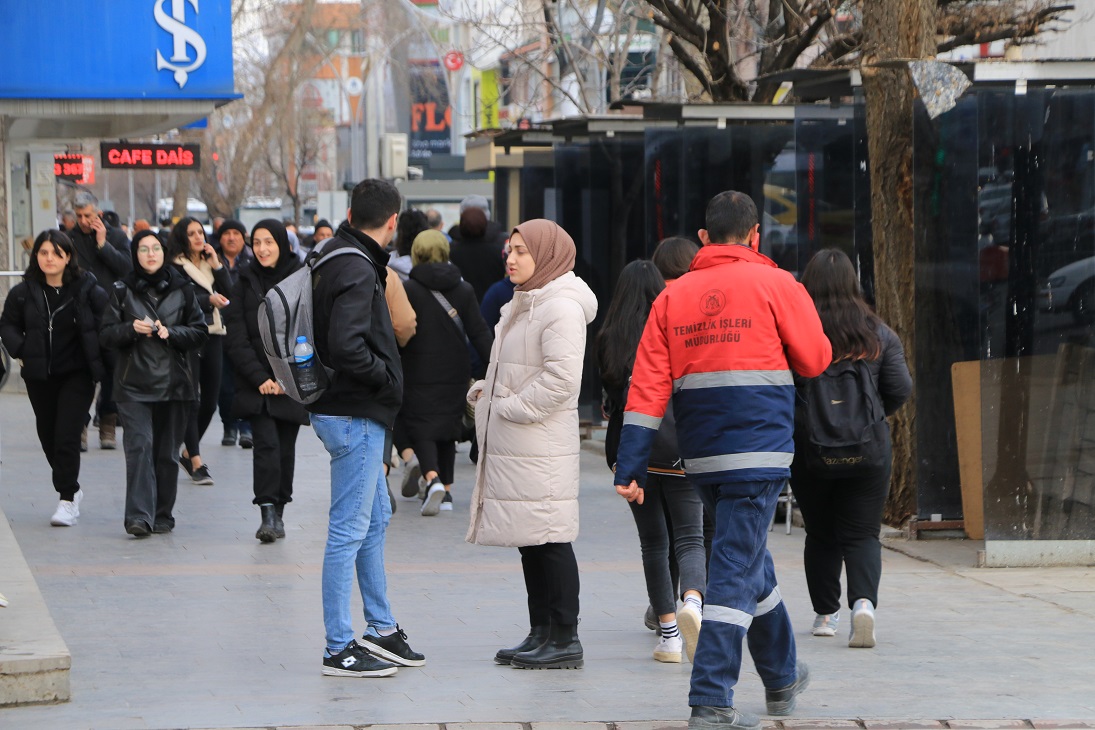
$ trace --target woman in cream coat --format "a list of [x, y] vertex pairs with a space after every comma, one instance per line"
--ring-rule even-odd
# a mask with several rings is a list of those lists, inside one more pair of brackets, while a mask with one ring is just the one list
[[579, 580], [572, 542], [578, 535], [579, 439], [577, 404], [583, 368], [587, 326], [595, 316], [598, 301], [587, 285], [572, 273], [576, 249], [570, 236], [554, 222], [537, 218], [515, 227], [506, 250], [506, 273], [516, 285], [513, 300], [503, 308], [485, 379], [474, 383], [467, 397], [475, 406], [475, 420], [480, 452], [467, 541], [476, 544], [519, 548], [528, 595], [530, 633], [518, 646], [498, 651], [494, 661], [520, 668], [581, 668], [584, 654], [577, 635]]

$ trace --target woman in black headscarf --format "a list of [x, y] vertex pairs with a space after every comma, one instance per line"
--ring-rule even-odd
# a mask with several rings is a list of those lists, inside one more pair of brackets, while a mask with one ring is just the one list
[[303, 265], [291, 249], [286, 229], [278, 220], [266, 219], [256, 224], [252, 231], [250, 244], [254, 257], [242, 270], [231, 297], [231, 304], [225, 309], [228, 353], [235, 372], [236, 385], [232, 416], [250, 420], [253, 436], [253, 503], [260, 507], [262, 521], [255, 537], [265, 544], [285, 537], [283, 515], [284, 505], [291, 501], [295, 462], [295, 444], [300, 426], [309, 423], [305, 408], [289, 398], [276, 381], [265, 354], [259, 332], [258, 309], [268, 290]]
[[114, 396], [125, 425], [123, 442], [127, 472], [124, 526], [127, 533], [137, 538], [172, 531], [175, 525], [173, 510], [177, 492], [178, 472], [175, 456], [183, 436], [187, 417], [198, 394], [188, 355], [202, 347], [208, 336], [205, 315], [187, 278], [166, 262], [162, 244], [152, 231], [140, 231], [131, 242], [134, 270], [115, 283], [99, 334], [102, 346], [118, 350], [118, 363], [114, 370]]

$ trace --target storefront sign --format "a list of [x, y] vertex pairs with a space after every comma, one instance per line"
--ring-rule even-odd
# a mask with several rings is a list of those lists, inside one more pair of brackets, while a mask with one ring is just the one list
[[[2, 2], [5, 26], [11, 30], [0, 47], [0, 98], [95, 99], [236, 99], [233, 73], [231, 0], [51, 0], [47, 2], [11, 1]], [[42, 38], [59, 39], [65, 52], [43, 52]]]
[[83, 155], [79, 154], [54, 154], [54, 173], [56, 178], [75, 182], [81, 180], [85, 176]]
[[200, 169], [200, 145], [196, 144], [169, 145], [159, 144], [108, 143], [100, 143], [102, 167], [108, 169], [161, 169], [194, 170]]
[[411, 123], [409, 159], [413, 161], [424, 161], [436, 154], [451, 154], [451, 137], [452, 115], [444, 73], [436, 62], [413, 64], [410, 69]]

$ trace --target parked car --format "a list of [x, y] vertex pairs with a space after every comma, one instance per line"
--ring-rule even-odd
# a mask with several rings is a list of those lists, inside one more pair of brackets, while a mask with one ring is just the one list
[[1070, 312], [1077, 323], [1082, 325], [1095, 324], [1095, 255], [1074, 262], [1062, 267], [1051, 273], [1039, 292], [1039, 301], [1041, 310], [1049, 312]]

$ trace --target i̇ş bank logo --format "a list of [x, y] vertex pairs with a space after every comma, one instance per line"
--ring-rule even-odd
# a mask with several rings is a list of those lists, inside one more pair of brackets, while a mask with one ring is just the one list
[[[172, 54], [169, 62], [157, 49], [157, 70], [169, 69], [174, 72], [174, 79], [181, 90], [188, 81], [188, 75], [197, 69], [205, 62], [207, 50], [204, 41], [199, 33], [186, 25], [186, 6], [188, 2], [193, 7], [195, 15], [199, 12], [198, 0], [171, 0], [171, 14], [169, 15], [163, 10], [167, 0], [155, 0], [154, 9], [155, 20], [162, 29], [173, 36]], [[186, 46], [193, 47], [196, 57], [192, 62]]]

